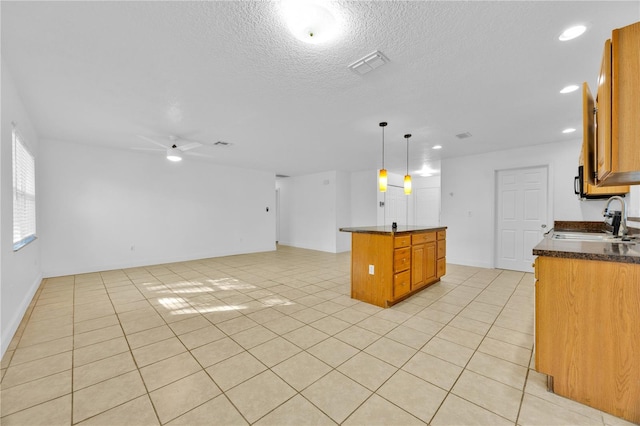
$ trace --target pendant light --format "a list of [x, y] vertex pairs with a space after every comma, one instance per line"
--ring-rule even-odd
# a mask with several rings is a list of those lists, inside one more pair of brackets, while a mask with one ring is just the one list
[[382, 167], [379, 172], [379, 188], [380, 192], [387, 192], [387, 186], [388, 180], [387, 175], [387, 171], [384, 167], [384, 129], [387, 125], [387, 122], [382, 122], [378, 124], [382, 129]]
[[406, 195], [410, 195], [412, 190], [412, 186], [411, 177], [409, 174], [408, 170], [409, 160], [409, 138], [413, 135], [409, 134], [405, 134], [404, 136], [407, 142], [407, 163], [406, 174], [404, 178], [404, 192]]

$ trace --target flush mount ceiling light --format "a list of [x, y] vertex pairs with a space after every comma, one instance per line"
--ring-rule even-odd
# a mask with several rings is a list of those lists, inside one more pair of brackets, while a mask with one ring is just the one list
[[382, 129], [382, 167], [379, 172], [379, 188], [380, 192], [386, 192], [387, 188], [388, 179], [387, 175], [387, 171], [384, 167], [384, 129], [387, 125], [387, 122], [382, 122], [378, 124]]
[[281, 2], [281, 11], [289, 29], [296, 38], [306, 43], [313, 44], [323, 43], [334, 39], [340, 31], [340, 21], [337, 12], [333, 9], [331, 3], [312, 0], [285, 0]]
[[570, 93], [575, 91], [580, 87], [577, 85], [569, 85], [560, 90], [561, 95], [562, 94], [565, 94]]
[[410, 195], [412, 191], [412, 186], [411, 177], [408, 170], [409, 164], [409, 138], [413, 135], [409, 134], [405, 134], [404, 136], [406, 140], [407, 148], [407, 161], [406, 174], [404, 178], [404, 192], [406, 195]]
[[167, 154], [166, 158], [171, 161], [173, 162], [177, 162], [182, 160], [182, 154], [175, 144], [173, 146], [167, 149]]
[[438, 170], [433, 169], [429, 167], [429, 166], [425, 164], [421, 169], [415, 172], [419, 175], [423, 177], [429, 177], [438, 174]]
[[569, 28], [564, 31], [558, 38], [560, 41], [566, 41], [574, 39], [578, 37], [583, 34], [586, 30], [586, 26], [582, 25], [578, 25]]
[[432, 148], [432, 149], [437, 150], [442, 149], [442, 146], [440, 145], [434, 145]]
[[562, 131], [563, 135], [564, 134], [572, 133], [576, 131], [576, 129], [574, 128], [567, 128]]

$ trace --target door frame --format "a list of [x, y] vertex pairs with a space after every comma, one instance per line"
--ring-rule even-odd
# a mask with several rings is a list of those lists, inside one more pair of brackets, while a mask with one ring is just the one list
[[553, 229], [553, 213], [554, 185], [551, 183], [554, 182], [553, 167], [548, 163], [538, 164], [523, 165], [516, 167], [510, 167], [498, 169], [494, 169], [494, 176], [492, 212], [493, 225], [492, 240], [493, 251], [492, 268], [497, 268], [498, 248], [498, 243], [499, 239], [497, 234], [499, 229], [498, 222], [498, 187], [499, 183], [498, 178], [498, 173], [503, 171], [522, 170], [537, 168], [545, 168], [547, 171], [547, 208], [546, 217], [547, 231]]

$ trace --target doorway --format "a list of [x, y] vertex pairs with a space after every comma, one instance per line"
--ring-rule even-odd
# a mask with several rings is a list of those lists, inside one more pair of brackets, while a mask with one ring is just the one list
[[539, 243], [542, 238], [547, 226], [548, 204], [548, 166], [543, 166], [505, 170], [497, 170], [496, 176], [496, 268], [528, 272], [533, 272], [533, 259], [532, 248]]

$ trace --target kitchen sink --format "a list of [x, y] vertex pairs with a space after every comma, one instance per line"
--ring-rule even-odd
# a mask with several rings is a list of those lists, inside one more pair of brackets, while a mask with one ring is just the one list
[[605, 233], [574, 232], [554, 231], [551, 238], [555, 240], [560, 240], [584, 242], [590, 241], [595, 242], [623, 243], [628, 244], [635, 244], [636, 242], [635, 237], [624, 237], [624, 238]]

